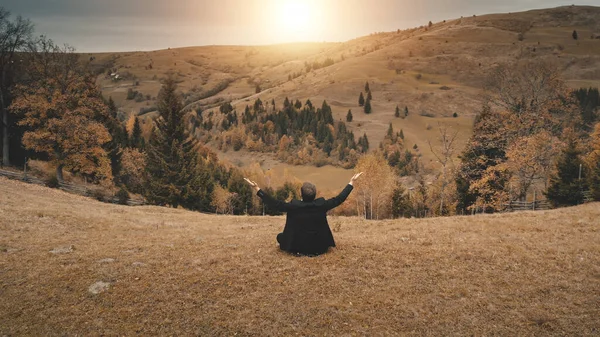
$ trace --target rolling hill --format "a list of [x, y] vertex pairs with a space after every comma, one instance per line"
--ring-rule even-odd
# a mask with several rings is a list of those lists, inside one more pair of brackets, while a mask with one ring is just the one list
[[352, 335], [597, 335], [600, 328], [598, 300], [600, 296], [600, 204], [594, 203], [558, 210], [462, 217], [369, 221], [358, 218], [330, 217], [338, 248], [316, 258], [290, 256], [277, 250], [275, 236], [283, 227], [284, 217], [249, 217], [219, 216], [155, 206], [132, 207], [106, 204], [57, 190], [0, 178], [0, 334], [5, 335], [300, 335], [305, 336]]
[[[348, 125], [355, 135], [367, 134], [371, 144], [380, 144], [391, 121], [396, 131], [402, 128], [408, 147], [417, 144], [425, 165], [436, 165], [426, 141], [435, 141], [438, 122], [461, 131], [457, 147], [462, 148], [470, 133], [472, 121], [480, 107], [485, 80], [498, 64], [519, 60], [547, 61], [556, 64], [567, 84], [572, 88], [600, 86], [600, 7], [570, 6], [516, 13], [497, 14], [450, 19], [413, 29], [373, 34], [342, 43], [313, 43], [261, 46], [206, 46], [141, 52], [90, 54], [92, 64], [103, 73], [97, 78], [105, 96], [113, 96], [124, 117], [141, 114], [146, 122], [157, 115], [152, 111], [162, 78], [168, 73], [175, 74], [189, 109], [211, 110], [224, 101], [230, 101], [240, 111], [258, 98], [281, 106], [285, 97], [304, 102], [307, 98], [318, 105], [324, 99], [332, 106], [334, 118], [344, 120], [349, 108], [354, 112], [354, 121]], [[373, 93], [373, 113], [366, 116], [358, 105], [358, 97], [367, 80]], [[242, 167], [256, 160], [256, 154], [241, 152], [220, 155]], [[284, 170], [272, 156], [263, 155], [259, 159], [266, 169]], [[394, 118], [395, 106], [408, 107], [410, 112], [407, 118]], [[129, 89], [140, 92], [138, 100], [126, 100]], [[578, 40], [572, 39], [573, 30], [578, 32]], [[290, 172], [302, 174], [295, 166]], [[116, 82], [111, 73], [120, 75]], [[334, 172], [343, 169], [329, 168]]]

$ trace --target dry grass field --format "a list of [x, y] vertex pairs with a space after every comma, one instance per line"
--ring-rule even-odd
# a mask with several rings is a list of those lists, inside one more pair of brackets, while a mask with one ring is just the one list
[[355, 218], [330, 218], [338, 247], [316, 258], [290, 256], [277, 250], [274, 237], [283, 227], [284, 217], [245, 217], [217, 216], [159, 207], [130, 207], [105, 204], [59, 191], [0, 178], [0, 335], [224, 335], [259, 336], [282, 335], [314, 336], [395, 335], [507, 335], [511, 336], [600, 335], [600, 205], [596, 203], [561, 210], [414, 220], [371, 221]]

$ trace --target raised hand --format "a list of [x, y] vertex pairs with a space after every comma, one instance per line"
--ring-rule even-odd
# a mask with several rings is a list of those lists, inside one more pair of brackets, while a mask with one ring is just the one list
[[359, 177], [364, 173], [362, 172], [355, 174], [351, 179], [349, 184], [352, 185], [353, 185], [353, 184], [358, 178]]
[[257, 193], [260, 189], [260, 188], [256, 182], [252, 181], [247, 178], [244, 178], [244, 179]]

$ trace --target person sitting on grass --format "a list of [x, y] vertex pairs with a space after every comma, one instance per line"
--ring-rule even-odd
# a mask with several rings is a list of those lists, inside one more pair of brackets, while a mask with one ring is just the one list
[[294, 200], [287, 202], [276, 200], [261, 190], [257, 183], [246, 178], [244, 178], [248, 184], [250, 184], [260, 198], [270, 207], [279, 211], [287, 213], [286, 223], [283, 232], [277, 235], [277, 240], [281, 249], [287, 252], [304, 255], [319, 255], [325, 253], [331, 247], [335, 247], [335, 242], [327, 221], [326, 212], [342, 204], [352, 191], [354, 182], [363, 172], [354, 175], [351, 179], [349, 183], [338, 196], [327, 200], [323, 198], [315, 199], [316, 195], [316, 188], [313, 184], [306, 182], [302, 185], [301, 190], [302, 200]]

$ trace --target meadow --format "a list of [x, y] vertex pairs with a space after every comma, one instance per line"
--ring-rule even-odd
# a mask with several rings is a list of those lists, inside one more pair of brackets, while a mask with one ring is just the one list
[[338, 247], [326, 254], [315, 258], [290, 256], [278, 250], [274, 237], [283, 227], [284, 217], [220, 216], [152, 206], [132, 207], [106, 204], [52, 189], [0, 178], [0, 335], [258, 335], [343, 336], [366, 335], [597, 335], [600, 330], [600, 206], [597, 202], [558, 210], [440, 218], [369, 221], [359, 218], [329, 217]]

